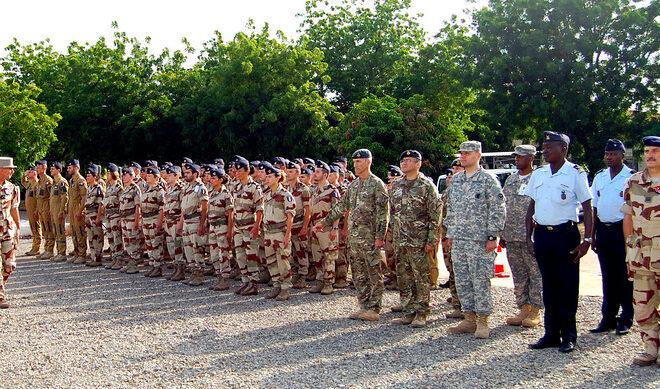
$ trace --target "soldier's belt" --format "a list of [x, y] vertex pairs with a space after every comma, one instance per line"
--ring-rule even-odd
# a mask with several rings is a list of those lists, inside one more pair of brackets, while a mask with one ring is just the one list
[[264, 224], [264, 230], [269, 232], [271, 231], [280, 230], [285, 227], [287, 226], [286, 222], [279, 222], [281, 223]]
[[200, 217], [200, 212], [192, 212], [194, 213], [185, 214], [184, 216], [184, 220], [189, 220]]
[[213, 220], [209, 220], [209, 225], [216, 227], [227, 223], [227, 218], [225, 217], [221, 217]]
[[255, 220], [251, 218], [247, 219], [235, 220], [234, 225], [238, 227], [242, 227], [254, 224]]
[[147, 218], [153, 217], [158, 215], [159, 213], [159, 211], [157, 210], [155, 211], [147, 212], [143, 212], [142, 215], [142, 217]]
[[107, 216], [115, 215], [119, 213], [119, 210], [115, 208], [106, 208], [106, 212], [105, 212]]
[[130, 209], [121, 210], [120, 212], [120, 216], [123, 217], [127, 217], [134, 214], [135, 212], [135, 208], [132, 208]]
[[542, 225], [538, 224], [537, 223], [536, 228], [540, 228], [542, 230], [551, 232], [564, 231], [572, 227], [576, 226], [576, 222], [570, 221], [568, 222], [556, 225]]
[[304, 219], [304, 214], [298, 214], [300, 215], [295, 215], [293, 219], [293, 223], [298, 223], [303, 221]]
[[614, 227], [621, 228], [622, 224], [623, 224], [623, 220], [615, 222], [601, 222], [601, 221], [597, 219], [596, 222], [601, 225], [609, 228]]
[[93, 204], [91, 205], [86, 205], [85, 208], [87, 210], [98, 210], [99, 206], [98, 204]]

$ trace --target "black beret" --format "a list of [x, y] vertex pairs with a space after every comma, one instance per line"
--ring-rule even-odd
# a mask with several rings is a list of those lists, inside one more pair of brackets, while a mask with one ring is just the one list
[[99, 174], [99, 170], [97, 165], [93, 164], [91, 164], [87, 169], [87, 173], [91, 174], [95, 176], [96, 176]]
[[280, 164], [285, 165], [287, 161], [285, 158], [281, 157], [274, 157], [271, 161], [272, 164]]
[[249, 164], [248, 160], [238, 155], [234, 161], [234, 166], [235, 164], [236, 168], [245, 168], [249, 167], [250, 164]]
[[175, 165], [172, 165], [165, 168], [166, 172], [170, 174], [181, 174], [181, 169], [179, 166]]
[[309, 168], [305, 167], [304, 167], [302, 168], [301, 169], [301, 175], [311, 175], [312, 173]]
[[28, 165], [27, 169], [28, 171], [32, 171], [36, 170], [36, 166], [33, 164], [29, 165]]
[[133, 171], [130, 166], [125, 166], [127, 167], [122, 168], [122, 175], [126, 175], [127, 174], [132, 176], [133, 175], [134, 175]]
[[647, 136], [643, 138], [643, 142], [644, 146], [656, 147], [660, 147], [660, 136]]
[[258, 169], [260, 166], [262, 162], [263, 161], [255, 160], [250, 162], [250, 166], [255, 167], [253, 168]]
[[317, 160], [315, 164], [316, 168], [323, 169], [327, 172], [329, 173], [330, 172], [330, 168], [327, 163], [323, 162], [325, 161]]
[[461, 159], [457, 158], [452, 161], [450, 166], [452, 167], [459, 166], [459, 167], [462, 166], [460, 162], [460, 160]]
[[372, 158], [372, 154], [371, 154], [370, 150], [366, 149], [357, 149], [352, 155], [352, 159], [368, 159]]
[[296, 163], [292, 161], [288, 161], [286, 164], [286, 168], [289, 169], [299, 169], [299, 167]]
[[625, 153], [625, 145], [620, 140], [616, 139], [608, 139], [607, 143], [606, 141], [605, 151], [620, 151]]
[[185, 168], [190, 170], [195, 173], [199, 173], [201, 169], [199, 165], [192, 163], [187, 163], [183, 166], [185, 166]]
[[107, 166], [108, 171], [114, 173], [119, 171], [119, 169], [117, 165], [113, 163], [109, 163]]
[[182, 165], [189, 164], [193, 164], [194, 162], [191, 158], [187, 157], [184, 157], [182, 161]]
[[307, 157], [305, 158], [303, 158], [303, 160], [304, 164], [309, 165], [314, 165], [315, 163], [316, 162], [312, 159]]
[[304, 163], [302, 158], [296, 158], [292, 161], [297, 164], [302, 164]]
[[270, 162], [266, 161], [261, 161], [257, 167], [260, 170], [264, 170], [264, 171], [269, 168], [272, 168], [273, 166]]
[[400, 156], [400, 160], [401, 160], [407, 157], [411, 157], [421, 161], [422, 160], [422, 156], [420, 152], [416, 150], [405, 150]]
[[47, 161], [45, 160], [38, 160], [37, 162], [36, 160], [36, 165], [47, 165]]
[[51, 167], [53, 167], [59, 170], [62, 170], [62, 166], [61, 162], [57, 161], [56, 161], [51, 164]]
[[147, 167], [145, 172], [148, 174], [156, 175], [160, 174], [160, 170], [158, 167], [154, 166], [150, 166], [148, 167]]
[[132, 162], [131, 162], [130, 166], [133, 168], [141, 169], [142, 168], [140, 164], [134, 161]]
[[72, 159], [67, 162], [67, 166], [80, 166], [79, 160], [75, 159]]
[[275, 167], [271, 164], [269, 164], [265, 167], [264, 171], [266, 175], [275, 174], [273, 175], [280, 176], [281, 174], [281, 170]]
[[570, 143], [570, 138], [566, 135], [564, 134], [551, 131], [544, 131], [543, 136], [544, 142], [551, 142], [556, 141], [561, 142], [567, 145], [571, 144]]
[[316, 169], [316, 168], [315, 164], [310, 164], [306, 166], [307, 168], [310, 172], [314, 172]]
[[225, 176], [225, 172], [223, 168], [221, 167], [217, 167], [217, 166], [215, 167], [209, 171], [209, 174], [214, 177], [223, 178], [221, 177]]
[[338, 165], [333, 163], [329, 165], [330, 171], [330, 172], [335, 173], [339, 173], [341, 170], [341, 166]]
[[145, 162], [145, 166], [158, 166], [158, 165], [157, 161], [152, 160], [148, 160], [146, 161]]
[[402, 171], [401, 170], [398, 166], [393, 165], [389, 165], [388, 167], [388, 171], [392, 176], [399, 177], [403, 175]]
[[218, 158], [214, 159], [214, 164], [215, 164], [220, 167], [222, 167], [224, 168], [225, 163], [223, 159], [224, 158]]
[[347, 163], [347, 158], [344, 156], [335, 156], [332, 161], [334, 163], [338, 162], [343, 163]]

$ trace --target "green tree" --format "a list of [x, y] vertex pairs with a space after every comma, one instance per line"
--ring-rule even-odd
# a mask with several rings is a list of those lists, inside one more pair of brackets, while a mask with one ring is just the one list
[[0, 138], [4, 140], [0, 145], [0, 155], [13, 157], [16, 165], [21, 172], [27, 165], [45, 156], [52, 142], [57, 141], [54, 131], [61, 116], [57, 114], [50, 114], [45, 106], [35, 101], [41, 91], [34, 85], [21, 86], [17, 83], [0, 79]]

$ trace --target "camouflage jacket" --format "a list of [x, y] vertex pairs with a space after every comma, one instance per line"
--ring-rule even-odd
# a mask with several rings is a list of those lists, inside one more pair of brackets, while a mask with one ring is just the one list
[[259, 211], [263, 211], [263, 193], [260, 185], [254, 181], [251, 177], [248, 177], [248, 181], [244, 184], [239, 181], [237, 181], [234, 198], [234, 223], [235, 229], [246, 230], [252, 228], [256, 219], [256, 213]]
[[465, 172], [457, 173], [453, 178], [448, 190], [447, 216], [444, 223], [447, 228], [447, 237], [451, 239], [460, 239], [480, 241], [486, 241], [489, 235], [496, 236], [503, 230], [506, 216], [505, 200], [499, 183], [496, 178], [488, 173], [481, 168], [469, 178]]
[[180, 217], [181, 213], [181, 199], [183, 191], [183, 184], [178, 180], [175, 185], [171, 187], [168, 186], [165, 192], [164, 197], [164, 206], [163, 204], [165, 220], [170, 224], [178, 221]]
[[440, 199], [436, 186], [423, 174], [419, 173], [418, 177], [413, 180], [408, 180], [404, 178], [395, 181], [390, 192], [390, 202], [392, 209], [393, 242], [396, 247], [409, 247], [420, 248], [428, 244], [433, 245], [437, 243], [442, 210]]
[[[329, 183], [322, 187], [317, 185], [316, 189], [313, 193], [310, 201], [311, 217], [310, 225], [316, 224], [316, 222], [323, 220], [331, 211], [339, 201], [340, 198], [338, 189]], [[326, 219], [328, 227], [335, 219], [329, 221]]]
[[506, 217], [504, 229], [501, 235], [506, 241], [522, 242], [526, 242], [526, 233], [525, 220], [528, 207], [531, 201], [531, 198], [523, 194], [525, 189], [531, 178], [531, 173], [525, 177], [521, 177], [518, 171], [509, 176], [505, 182], [503, 189], [503, 193], [505, 197], [506, 211]]
[[113, 184], [108, 185], [106, 189], [106, 193], [104, 201], [105, 211], [105, 217], [108, 219], [114, 219], [119, 217], [120, 196], [123, 189], [123, 185], [118, 181]]
[[227, 223], [227, 211], [234, 209], [234, 200], [228, 189], [223, 185], [219, 191], [214, 189], [213, 188], [209, 194], [208, 223], [214, 226]]
[[279, 185], [276, 191], [269, 190], [265, 196], [264, 201], [264, 216], [263, 221], [265, 232], [284, 232], [286, 228], [287, 215], [295, 216], [296, 212], [296, 203], [294, 197], [281, 185]]
[[624, 203], [621, 209], [623, 213], [632, 216], [633, 233], [628, 242], [629, 247], [627, 259], [630, 271], [643, 270], [660, 272], [660, 185], [653, 183], [647, 168], [643, 171], [636, 173], [630, 177], [624, 188]]
[[101, 185], [98, 182], [93, 185], [88, 187], [86, 194], [85, 201], [85, 214], [88, 218], [94, 216], [98, 214], [99, 207], [103, 202], [105, 194]]
[[13, 220], [11, 214], [11, 208], [18, 208], [20, 200], [20, 191], [19, 187], [15, 185], [8, 180], [5, 180], [3, 184], [0, 187], [0, 205], [2, 212], [2, 220], [0, 220], [0, 224], [4, 225], [6, 223], [11, 221], [13, 224]]
[[345, 212], [350, 210], [348, 221], [349, 235], [348, 240], [356, 242], [359, 241], [368, 241], [372, 242], [377, 239], [384, 240], [385, 235], [389, 221], [389, 197], [384, 182], [377, 177], [372, 173], [366, 180], [356, 179], [350, 184], [345, 194], [322, 223], [329, 226], [334, 221], [340, 218]]
[[144, 219], [154, 220], [158, 218], [160, 214], [160, 210], [164, 204], [164, 192], [160, 185], [156, 184], [157, 185], [150, 186], [143, 192], [141, 193], [140, 200], [141, 214]]
[[87, 184], [85, 179], [79, 173], [75, 173], [69, 181], [69, 197], [68, 206], [69, 212], [75, 214], [79, 214], [82, 210], [80, 207], [86, 195], [87, 191]]
[[138, 185], [133, 182], [124, 188], [120, 195], [120, 217], [132, 219], [134, 217], [136, 206], [140, 204], [141, 190]]
[[309, 187], [300, 182], [297, 182], [294, 187], [289, 187], [287, 188], [293, 197], [295, 201], [295, 211], [296, 211], [293, 222], [293, 226], [294, 228], [303, 226], [304, 220], [304, 210], [306, 206], [310, 206], [311, 195], [311, 191]]
[[208, 191], [205, 185], [198, 178], [197, 180], [187, 184], [184, 188], [181, 199], [181, 211], [186, 221], [193, 222], [198, 222], [201, 215], [201, 203], [209, 200]]
[[441, 216], [442, 214], [441, 220], [440, 231], [441, 239], [445, 239], [446, 237], [447, 229], [445, 225], [444, 225], [447, 213], [447, 196], [448, 194], [446, 189], [440, 196], [441, 207], [442, 211]]

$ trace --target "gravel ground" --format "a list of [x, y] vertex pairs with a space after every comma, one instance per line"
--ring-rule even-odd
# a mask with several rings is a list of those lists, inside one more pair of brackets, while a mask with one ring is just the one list
[[[637, 330], [626, 336], [588, 334], [588, 329], [596, 325], [599, 318], [600, 297], [581, 297], [578, 314], [579, 338], [577, 352], [565, 356], [555, 350], [530, 351], [526, 345], [542, 335], [542, 329], [529, 330], [505, 326], [504, 319], [513, 310], [512, 290], [503, 288], [493, 288], [496, 312], [491, 319], [492, 339], [478, 340], [469, 335], [449, 336], [446, 329], [457, 321], [445, 319], [447, 290], [432, 291], [433, 312], [427, 329], [417, 329], [389, 324], [395, 315], [387, 309], [378, 323], [355, 322], [346, 318], [356, 307], [353, 291], [345, 289], [330, 296], [321, 296], [297, 291], [286, 304], [265, 299], [261, 296], [239, 297], [230, 292], [213, 292], [205, 288], [105, 270], [20, 257], [17, 271], [10, 280], [9, 294], [13, 308], [1, 311], [0, 363], [4, 371], [0, 384], [4, 388], [67, 387], [380, 387], [525, 388], [565, 387], [586, 388], [622, 387], [660, 387], [660, 367], [637, 368], [630, 365], [631, 358], [641, 349]], [[397, 302], [397, 293], [387, 291], [383, 305], [388, 308]], [[30, 248], [23, 242], [20, 253]]]

